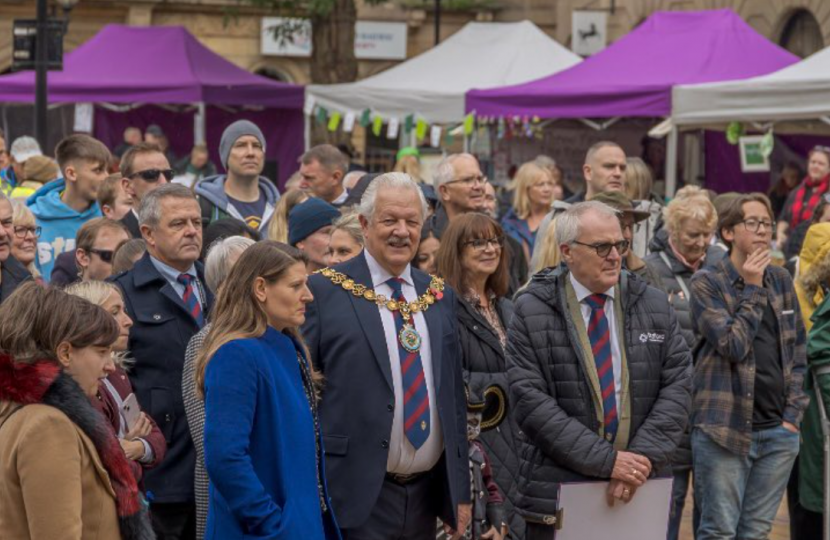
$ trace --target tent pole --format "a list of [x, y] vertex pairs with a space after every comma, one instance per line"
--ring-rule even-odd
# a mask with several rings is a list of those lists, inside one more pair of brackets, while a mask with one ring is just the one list
[[199, 102], [197, 105], [197, 111], [193, 121], [195, 122], [194, 129], [194, 145], [205, 144], [206, 140], [206, 107], [204, 102]]
[[311, 118], [309, 114], [304, 114], [304, 151], [308, 151], [310, 149], [311, 127]]
[[678, 129], [676, 125], [673, 125], [671, 130], [668, 135], [665, 169], [665, 178], [666, 184], [665, 189], [667, 198], [673, 198], [675, 194], [677, 185], [677, 170], [678, 148]]

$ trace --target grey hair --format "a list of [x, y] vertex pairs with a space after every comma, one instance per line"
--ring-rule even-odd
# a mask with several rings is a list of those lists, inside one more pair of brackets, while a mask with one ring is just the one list
[[338, 218], [333, 222], [331, 231], [332, 233], [337, 230], [341, 230], [348, 234], [356, 243], [362, 246], [364, 245], [363, 231], [358, 218], [358, 214], [353, 212], [349, 212]]
[[455, 175], [454, 162], [462, 158], [470, 158], [477, 161], [477, 159], [472, 154], [466, 153], [460, 153], [458, 154], [451, 154], [442, 159], [437, 165], [433, 174], [433, 184], [436, 189], [442, 185], [455, 179]]
[[617, 210], [603, 203], [596, 201], [589, 201], [573, 205], [560, 215], [556, 217], [555, 239], [558, 246], [566, 244], [571, 245], [577, 240], [581, 232], [581, 223], [582, 219], [586, 214], [595, 213], [604, 218], [611, 219], [618, 219], [619, 213]]
[[216, 240], [209, 248], [205, 260], [205, 278], [208, 288], [216, 295], [220, 286], [227, 278], [233, 266], [230, 262], [233, 255], [239, 255], [257, 242], [249, 238], [241, 236], [233, 236]]
[[146, 194], [141, 201], [138, 211], [140, 225], [146, 225], [152, 228], [158, 225], [161, 219], [161, 203], [163, 199], [170, 198], [197, 200], [191, 189], [179, 184], [166, 184]]
[[357, 213], [371, 222], [374, 215], [377, 195], [381, 188], [408, 189], [412, 190], [417, 193], [421, 206], [421, 211], [422, 219], [426, 219], [428, 209], [427, 202], [423, 193], [419, 186], [408, 174], [399, 172], [388, 172], [380, 175], [371, 181], [363, 195], [357, 209]]

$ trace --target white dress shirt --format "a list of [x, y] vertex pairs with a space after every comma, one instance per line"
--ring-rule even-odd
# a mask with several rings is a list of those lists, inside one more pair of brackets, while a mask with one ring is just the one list
[[[615, 318], [614, 300], [615, 294], [615, 288], [613, 287], [602, 293], [606, 295], [606, 305], [604, 310], [607, 320], [610, 332], [612, 363], [614, 375], [615, 393], [615, 397], [617, 404], [618, 414], [621, 406], [620, 399], [622, 368], [622, 359]], [[569, 273], [569, 277], [577, 298], [580, 303], [580, 308], [586, 330], [589, 326], [591, 307], [583, 300], [593, 294], [591, 291], [578, 282], [572, 273]]]
[[[398, 474], [409, 474], [425, 472], [431, 470], [439, 460], [444, 446], [442, 431], [436, 402], [430, 337], [423, 313], [419, 312], [413, 315], [415, 328], [421, 337], [420, 355], [428, 394], [430, 411], [430, 433], [423, 445], [417, 451], [404, 434], [404, 394], [401, 369], [398, 337], [393, 313], [384, 307], [378, 306], [382, 323], [390, 362], [395, 399], [395, 408], [387, 464], [387, 472]], [[395, 276], [380, 266], [368, 251], [363, 249], [372, 279], [372, 286], [377, 294], [391, 298], [393, 291], [386, 281], [395, 277], [403, 278], [402, 292], [407, 301], [413, 301], [418, 297], [409, 264], [400, 276]]]

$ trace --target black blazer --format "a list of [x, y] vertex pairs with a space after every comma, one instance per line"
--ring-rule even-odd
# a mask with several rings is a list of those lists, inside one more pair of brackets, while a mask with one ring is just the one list
[[19, 286], [28, 281], [33, 279], [29, 271], [18, 261], [10, 254], [6, 261], [0, 263], [0, 296], [0, 303], [7, 299]]
[[120, 221], [128, 230], [133, 239], [143, 239], [141, 232], [138, 220], [132, 210], [129, 210]]
[[[321, 275], [313, 275], [308, 282], [315, 300], [308, 304], [303, 332], [315, 366], [323, 372], [325, 379], [320, 411], [326, 462], [326, 476], [333, 507], [340, 526], [346, 529], [360, 526], [367, 520], [378, 499], [385, 476], [395, 403], [390, 362], [378, 306], [362, 298], [357, 298]], [[466, 405], [456, 324], [454, 292], [447, 288], [442, 299], [431, 306], [424, 314], [429, 329], [436, 396], [444, 441], [444, 454], [433, 470], [436, 515], [454, 524], [457, 504], [470, 501], [470, 483], [467, 459], [468, 445], [466, 438]], [[372, 282], [365, 256], [361, 254], [335, 268], [362, 284], [371, 286]], [[413, 279], [419, 295], [425, 292], [429, 283], [429, 276], [413, 268]]]
[[[142, 409], [155, 420], [165, 437], [168, 449], [165, 459], [155, 468], [147, 471], [143, 481], [152, 501], [165, 504], [194, 501], [194, 473], [196, 456], [185, 414], [182, 393], [182, 372], [186, 348], [191, 337], [199, 331], [199, 327], [174, 289], [152, 264], [149, 252], [145, 254], [132, 269], [112, 278], [124, 293], [126, 311], [135, 323], [130, 331], [129, 350], [135, 362], [130, 372], [130, 379]], [[207, 287], [202, 287], [206, 295], [207, 313], [212, 305], [213, 296]], [[202, 264], [196, 262], [199, 279], [205, 284]]]

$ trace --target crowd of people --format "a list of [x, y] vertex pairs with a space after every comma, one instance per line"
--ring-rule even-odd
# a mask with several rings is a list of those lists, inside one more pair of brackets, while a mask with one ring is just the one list
[[551, 539], [559, 523], [558, 485], [567, 482], [605, 482], [607, 505], [630, 503], [644, 484], [656, 478], [673, 478], [670, 515], [649, 517], [672, 540], [678, 538], [684, 507], [692, 505], [695, 538], [767, 538], [783, 496], [788, 493], [793, 539], [820, 538], [824, 494], [821, 407], [830, 394], [827, 370], [830, 270], [830, 148], [816, 147], [809, 155], [806, 179], [782, 181], [765, 193], [719, 194], [686, 185], [669, 202], [654, 194], [649, 166], [608, 140], [586, 148], [583, 190], [569, 194], [557, 163], [545, 155], [519, 166], [509, 184], [495, 187], [472, 154], [447, 154], [424, 182], [416, 149], [403, 149], [394, 171], [378, 174], [351, 170], [349, 157], [331, 144], [310, 148], [282, 192], [263, 175], [266, 140], [258, 125], [240, 120], [225, 128], [218, 150], [223, 174], [217, 174], [203, 145], [179, 163], [159, 127], [126, 130], [124, 144], [113, 152], [90, 135], [69, 135], [48, 158], [30, 136], [0, 146], [0, 528], [10, 538], [226, 539], [230, 538], [409, 539], [446, 538]]

